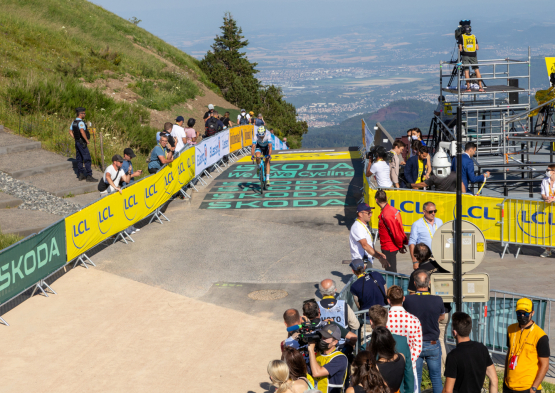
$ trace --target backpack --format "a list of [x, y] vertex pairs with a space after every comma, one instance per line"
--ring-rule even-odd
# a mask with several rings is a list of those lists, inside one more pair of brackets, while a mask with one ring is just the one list
[[211, 136], [215, 135], [218, 131], [218, 119], [211, 117], [207, 122], [206, 132], [206, 136]]
[[246, 118], [246, 114], [245, 116], [241, 115], [240, 116], [239, 125], [248, 125], [249, 123], [248, 119]]

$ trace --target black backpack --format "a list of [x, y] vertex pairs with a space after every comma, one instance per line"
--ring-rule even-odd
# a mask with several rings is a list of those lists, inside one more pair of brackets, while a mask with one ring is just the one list
[[246, 116], [240, 115], [240, 118], [239, 125], [248, 125], [249, 123], [249, 122]]
[[218, 128], [218, 119], [211, 117], [207, 122], [206, 132], [206, 136], [209, 137], [214, 135], [219, 131]]

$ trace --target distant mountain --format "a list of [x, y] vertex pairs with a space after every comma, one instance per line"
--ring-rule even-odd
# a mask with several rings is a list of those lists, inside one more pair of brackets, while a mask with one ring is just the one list
[[435, 105], [423, 101], [411, 99], [412, 100], [401, 100], [392, 102], [385, 107], [375, 112], [365, 114], [349, 118], [336, 126], [309, 129], [309, 132], [303, 138], [303, 148], [314, 148], [348, 146], [358, 146], [361, 142], [362, 135], [361, 128], [361, 119], [364, 119], [368, 126], [373, 127], [378, 121], [394, 137], [405, 135], [407, 130], [413, 127], [418, 127], [427, 135]]

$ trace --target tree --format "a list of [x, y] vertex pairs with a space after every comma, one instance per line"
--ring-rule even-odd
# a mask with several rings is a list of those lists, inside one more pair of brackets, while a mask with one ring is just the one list
[[212, 46], [200, 63], [200, 67], [208, 76], [212, 82], [220, 88], [225, 99], [235, 105], [258, 113], [262, 113], [268, 125], [272, 127], [280, 137], [287, 136], [290, 147], [300, 147], [303, 134], [307, 133], [308, 129], [306, 122], [300, 122], [296, 120], [296, 110], [294, 106], [283, 99], [282, 89], [272, 85], [263, 87], [255, 75], [259, 72], [255, 68], [257, 64], [248, 60], [246, 53], [242, 51], [249, 43], [242, 34], [242, 30], [228, 11], [224, 16], [224, 22], [221, 27], [222, 35], [217, 35]]
[[138, 18], [134, 16], [128, 20], [136, 26], [141, 22], [143, 21], [139, 19]]

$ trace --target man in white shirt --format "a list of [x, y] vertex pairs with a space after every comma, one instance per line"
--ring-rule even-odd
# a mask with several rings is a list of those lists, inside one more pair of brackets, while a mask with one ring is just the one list
[[374, 173], [379, 188], [389, 188], [393, 186], [393, 183], [391, 179], [391, 169], [389, 164], [385, 160], [389, 152], [381, 151], [377, 155], [377, 161], [372, 164], [369, 168], [369, 170], [367, 166], [367, 177], [371, 177]]
[[117, 191], [122, 194], [120, 183], [122, 180], [127, 183], [131, 182], [130, 181], [130, 175], [125, 173], [121, 168], [124, 160], [120, 155], [114, 155], [112, 158], [112, 165], [108, 166], [105, 171], [102, 180], [104, 184], [100, 183], [99, 184], [100, 197], [104, 197], [108, 195]]
[[245, 109], [241, 109], [241, 111], [237, 118], [237, 124], [240, 125], [246, 125], [250, 124], [250, 116], [246, 111]]
[[378, 258], [383, 268], [387, 268], [389, 264], [384, 254], [375, 250], [373, 247], [373, 240], [368, 225], [372, 215], [372, 210], [374, 208], [365, 203], [362, 203], [357, 206], [357, 218], [351, 227], [349, 239], [350, 243], [351, 256], [351, 260], [358, 259], [368, 260], [371, 266], [373, 263], [373, 257]]
[[186, 143], [186, 135], [185, 131], [183, 127], [184, 119], [181, 115], [176, 118], [176, 124], [173, 125], [172, 130], [170, 135], [175, 138], [176, 144], [175, 151], [178, 152], [182, 150]]

